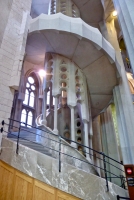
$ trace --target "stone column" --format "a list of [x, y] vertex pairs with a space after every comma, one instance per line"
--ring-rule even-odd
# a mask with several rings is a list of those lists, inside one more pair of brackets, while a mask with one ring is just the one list
[[41, 123], [46, 126], [47, 126], [46, 113], [47, 99], [47, 89], [45, 89], [44, 92], [43, 99], [43, 103], [42, 108], [43, 118]]
[[[74, 116], [75, 118], [74, 111], [74, 107], [72, 106], [70, 106], [71, 112], [71, 140], [74, 141], [75, 141], [75, 121]], [[71, 145], [76, 148], [77, 145], [75, 145], [77, 144], [72, 142]]]
[[50, 113], [53, 105], [53, 101], [52, 90], [52, 83], [50, 86], [50, 98], [49, 107], [49, 111]]
[[[107, 22], [107, 29], [103, 30], [103, 35], [108, 34], [108, 38], [110, 43], [112, 44], [115, 49], [116, 53], [116, 66], [118, 70], [120, 77], [121, 77], [119, 81], [119, 86], [116, 86], [114, 90], [114, 98], [116, 102], [115, 105], [116, 105], [117, 115], [119, 133], [121, 148], [122, 153], [123, 157], [123, 163], [126, 164], [134, 164], [134, 158], [133, 154], [134, 150], [134, 132], [133, 134], [134, 128], [134, 110], [131, 93], [130, 94], [130, 89], [128, 83], [128, 81], [126, 75], [125, 69], [121, 55], [117, 37], [116, 30], [114, 24], [114, 19], [109, 22]], [[118, 1], [120, 0], [116, 0]]]
[[[118, 149], [117, 140], [114, 127], [113, 121], [112, 114], [110, 106], [109, 106], [105, 112], [100, 115], [101, 128], [102, 136], [102, 142], [103, 152], [108, 156], [120, 162], [120, 158]], [[107, 170], [114, 174], [118, 176], [122, 174], [119, 169], [115, 168], [117, 167], [119, 168], [121, 168], [121, 166], [117, 163], [113, 161], [110, 159], [106, 158], [106, 160], [110, 163], [113, 165], [107, 164]], [[120, 179], [113, 178], [113, 180], [111, 177], [112, 182], [118, 185], [121, 185], [121, 183]], [[109, 177], [114, 176], [109, 173], [108, 175]], [[117, 166], [115, 167], [112, 166], [112, 165]]]
[[91, 150], [92, 149], [93, 149], [93, 132], [92, 121], [91, 112], [91, 108], [90, 111], [90, 115], [89, 128], [89, 147], [92, 148], [90, 149], [90, 157], [92, 161], [93, 162], [94, 162], [93, 158], [92, 154], [93, 156], [93, 151]]
[[[85, 146], [89, 147], [89, 127], [88, 124], [90, 123], [86, 121], [84, 121], [84, 144]], [[86, 157], [88, 160], [90, 160], [90, 155], [89, 154], [90, 153], [90, 150], [88, 148], [85, 148], [85, 152], [86, 152]], [[91, 147], [91, 148], [93, 148]], [[90, 138], [91, 139], [91, 138]], [[90, 140], [91, 141], [91, 140]]]
[[[127, 121], [126, 121], [124, 113], [124, 107], [122, 102], [121, 97], [120, 91], [118, 86], [116, 86], [114, 90], [114, 101], [116, 109], [117, 120], [118, 124], [119, 137], [120, 141], [122, 155], [123, 159], [123, 163], [126, 164], [131, 164], [131, 162], [134, 162], [133, 159], [134, 146], [133, 142], [134, 142], [133, 140], [130, 140], [134, 137], [132, 133], [133, 131], [131, 130], [128, 134], [128, 130], [129, 128], [127, 123], [128, 120], [132, 121], [131, 118], [131, 112], [129, 117], [128, 118]], [[126, 109], [126, 115], [129, 115], [128, 111]], [[133, 123], [131, 126], [132, 127]], [[134, 111], [130, 111], [132, 112]], [[134, 121], [134, 118], [133, 119]]]
[[58, 135], [57, 123], [58, 121], [57, 119], [58, 115], [57, 117], [58, 113], [58, 109], [57, 111], [58, 107], [58, 96], [53, 97], [55, 98], [55, 102], [54, 113], [54, 128], [53, 132]]
[[[93, 135], [89, 135], [89, 147], [92, 149], [93, 149]], [[93, 157], [92, 154], [93, 156], [93, 151], [91, 150], [90, 151], [91, 156], [90, 156], [93, 161]]]
[[61, 108], [62, 106], [62, 96], [59, 96], [59, 100], [58, 107]]
[[133, 71], [134, 73], [134, 33], [134, 1], [132, 0], [113, 0], [114, 5], [116, 10], [117, 10], [119, 23], [122, 30], [124, 40], [125, 40], [126, 47], [128, 52], [130, 61]]
[[[93, 149], [99, 152], [102, 152], [101, 136], [100, 129], [100, 118], [98, 115], [98, 117], [94, 119], [93, 124]], [[102, 157], [101, 155], [95, 152], [94, 153], [94, 164], [99, 167], [104, 168], [103, 164]], [[104, 171], [99, 168], [96, 168], [98, 172], [101, 176], [102, 177], [104, 177]]]

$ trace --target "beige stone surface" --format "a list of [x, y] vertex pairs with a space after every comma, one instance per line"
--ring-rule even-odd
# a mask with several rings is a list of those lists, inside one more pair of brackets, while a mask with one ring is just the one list
[[[0, 12], [1, 16], [2, 15], [1, 19], [0, 34], [0, 42], [1, 44], [0, 49], [0, 123], [4, 118], [8, 123], [8, 120], [7, 120], [10, 116], [13, 99], [14, 93], [14, 89], [17, 89], [19, 85], [21, 69], [25, 52], [25, 45], [27, 37], [28, 27], [28, 16], [30, 12], [31, 2], [31, 0], [24, 1], [22, 0], [14, 0], [9, 2], [8, 0], [3, 0], [5, 1], [1, 1]], [[3, 35], [2, 44], [1, 41], [1, 35], [2, 37]]]
[[[77, 167], [62, 162], [61, 168], [61, 172], [59, 172], [59, 164], [58, 159], [55, 159], [42, 154], [26, 147], [22, 145], [20, 145], [19, 154], [17, 155], [15, 151], [16, 149], [16, 143], [10, 142], [13, 144], [11, 145], [8, 139], [3, 138], [2, 147], [3, 150], [1, 155], [0, 156], [0, 160], [4, 161], [5, 162], [17, 169], [35, 178], [61, 190], [71, 194], [80, 198], [84, 200], [99, 200], [103, 199], [108, 200], [116, 200], [118, 195], [126, 197], [128, 197], [128, 192], [114, 184], [109, 182], [109, 192], [107, 192], [106, 188], [106, 184], [105, 180], [97, 176], [77, 168]], [[10, 149], [6, 148], [9, 143], [10, 145]]]

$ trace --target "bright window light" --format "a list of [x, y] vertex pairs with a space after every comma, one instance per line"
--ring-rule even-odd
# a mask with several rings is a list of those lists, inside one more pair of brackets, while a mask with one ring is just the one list
[[114, 18], [115, 17], [117, 16], [117, 11], [116, 10], [114, 11], [113, 12], [112, 14]]
[[39, 75], [43, 77], [46, 76], [46, 72], [45, 71], [41, 69], [38, 73], [39, 73]]

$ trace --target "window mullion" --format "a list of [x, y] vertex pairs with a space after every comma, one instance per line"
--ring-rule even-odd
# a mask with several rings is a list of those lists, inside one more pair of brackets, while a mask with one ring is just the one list
[[27, 110], [26, 113], [26, 126], [27, 128], [27, 124], [28, 114], [29, 110]]
[[28, 102], [28, 106], [29, 106], [30, 96], [31, 92], [29, 90]]

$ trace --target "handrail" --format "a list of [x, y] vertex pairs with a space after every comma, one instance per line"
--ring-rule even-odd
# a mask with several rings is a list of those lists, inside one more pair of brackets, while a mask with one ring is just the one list
[[117, 200], [123, 199], [128, 200], [129, 200], [131, 199], [126, 197], [122, 197], [118, 195], [117, 196]]
[[[47, 148], [51, 150], [56, 151], [59, 155], [59, 173], [61, 170], [61, 154], [68, 156], [81, 161], [85, 163], [89, 164], [95, 167], [104, 171], [106, 182], [107, 191], [109, 191], [108, 180], [108, 179], [117, 178], [121, 179], [121, 188], [122, 186], [125, 190], [125, 186], [126, 178], [120, 173], [125, 173], [122, 169], [110, 163], [110, 161], [111, 159], [113, 163], [114, 162], [120, 165], [124, 165], [122, 163], [106, 155], [105, 154], [105, 153], [97, 151], [98, 150], [93, 149], [75, 141], [73, 141], [64, 137], [54, 134], [52, 130], [45, 126], [45, 131], [43, 128], [43, 130], [39, 128], [33, 126], [23, 122], [9, 118], [10, 122], [12, 121], [17, 122], [19, 123], [19, 127], [13, 125], [11, 126], [18, 129], [18, 135], [14, 135], [10, 130], [7, 133], [14, 136], [15, 137], [17, 137], [17, 144], [16, 153], [18, 153], [19, 149], [19, 140], [22, 139], [39, 145], [43, 145], [43, 144], [32, 141], [23, 137], [21, 137], [20, 132], [21, 130], [29, 132], [31, 134], [37, 135], [41, 137], [41, 138], [45, 138], [51, 141], [53, 141], [59, 144], [59, 150], [54, 149], [47, 146], [44, 146]], [[101, 156], [96, 158], [101, 159], [99, 160], [103, 161], [103, 168], [94, 164], [84, 160], [82, 160], [76, 157], [65, 153], [61, 151], [61, 145], [67, 146], [71, 146], [65, 142], [65, 143], [62, 142], [67, 141], [72, 142], [85, 148], [93, 151], [94, 152], [99, 154]], [[20, 125], [22, 124], [26, 124], [24, 125], [29, 126], [37, 130], [40, 130], [45, 133], [56, 136], [58, 139], [59, 140], [55, 140], [51, 138], [47, 137], [44, 136], [37, 133], [35, 133]], [[107, 169], [107, 164], [108, 164], [118, 169], [119, 171], [119, 175], [115, 174]], [[1, 132], [7, 132], [5, 131], [4, 130], [4, 124], [8, 125], [10, 129], [10, 123], [8, 124], [3, 121], [2, 120], [2, 125]], [[84, 151], [82, 152], [91, 155], [89, 156], [94, 156], [93, 154], [86, 152], [88, 151]], [[108, 173], [113, 176], [108, 177]], [[108, 158], [109, 160], [109, 162], [105, 159]], [[76, 149], [78, 148], [73, 148]]]
[[[53, 134], [53, 131], [44, 125], [43, 126], [50, 132], [47, 132], [45, 129], [45, 131], [41, 129], [31, 125], [27, 124], [27, 123], [16, 120], [10, 118], [8, 119], [16, 122], [19, 122], [21, 125], [22, 123], [36, 129], [40, 130], [44, 132], [46, 132], [50, 134], [57, 136], [54, 132]], [[69, 139], [62, 136], [60, 137], [63, 138], [65, 140], [78, 144], [82, 146], [83, 147], [85, 147], [99, 154], [103, 155], [103, 152], [100, 152], [91, 148], [79, 143], [75, 141], [73, 141]], [[105, 158], [106, 157], [114, 161], [119, 164], [123, 165], [122, 162], [118, 162], [118, 161], [110, 157], [105, 154]], [[35, 134], [35, 133], [31, 132], [33, 134]], [[31, 131], [26, 130], [29, 132]], [[39, 135], [39, 136], [44, 137], [40, 135]], [[37, 133], [36, 134], [37, 136], [38, 134]], [[98, 158], [100, 159], [99, 156]], [[17, 126], [16, 128], [18, 128]], [[25, 130], [24, 128], [23, 130]]]
[[37, 126], [40, 125], [39, 121], [40, 119], [43, 115], [44, 114], [41, 114], [36, 118], [35, 123]]
[[[99, 152], [91, 148], [79, 143], [75, 141], [73, 141], [62, 136], [59, 137], [63, 138], [61, 139], [68, 140], [82, 146], [87, 148], [100, 154], [103, 155], [103, 153], [101, 152]], [[59, 142], [53, 139], [47, 138], [49, 137], [42, 136], [36, 133], [30, 132], [32, 131], [27, 130], [22, 127], [21, 130], [23, 130], [33, 134], [36, 135], [40, 136], [49, 140], [55, 141], [55, 142], [59, 143]], [[107, 161], [104, 161], [107, 163], [120, 170], [123, 172], [126, 172], [116, 166], [112, 164]], [[104, 156], [107, 157], [116, 162], [122, 165], [123, 164], [111, 158], [106, 155]], [[88, 154], [90, 154], [88, 155], [94, 156], [94, 155], [85, 151], [82, 152]], [[104, 160], [98, 157], [95, 158], [97, 158], [103, 161]], [[41, 130], [45, 132], [44, 130], [34, 127], [35, 128]], [[17, 128], [19, 128], [13, 125], [12, 126], [12, 127]], [[68, 146], [69, 145], [65, 144], [64, 145]], [[53, 134], [56, 136], [58, 135]], [[16, 120], [15, 120], [15, 121], [19, 122]], [[12, 135], [16, 136], [13, 134], [12, 134]], [[76, 149], [78, 148], [73, 148]], [[60, 143], [62, 144], [64, 143]]]
[[[99, 154], [103, 155], [103, 152], [100, 152], [96, 150], [86, 146], [75, 141], [73, 141], [69, 139], [62, 136], [60, 137], [63, 138], [65, 140], [78, 144], [82, 146], [83, 147], [89, 148], [88, 149], [93, 151]], [[45, 132], [47, 131], [45, 131], [41, 129], [28, 124], [24, 122], [20, 122], [20, 121], [9, 118], [9, 120], [16, 121], [14, 122], [19, 122], [20, 124], [24, 124], [36, 129], [41, 130], [44, 132]], [[118, 161], [110, 157], [105, 154], [106, 157], [114, 161], [119, 164], [123, 165], [122, 162], [118, 162]], [[49, 133], [53, 135], [58, 136], [54, 133], [53, 133], [52, 129], [50, 133], [50, 130], [50, 129], [44, 125], [43, 125], [49, 132], [46, 133]], [[33, 134], [35, 134], [34, 132]]]
[[[101, 169], [104, 170], [104, 169], [96, 165], [85, 161], [71, 155], [69, 155], [65, 153], [61, 152], [61, 154], [68, 156], [69, 156], [76, 159], [84, 162], [96, 167]], [[36, 144], [40, 144], [31, 140], [29, 140], [23, 137], [19, 136], [19, 138], [23, 139], [27, 141], [29, 141]], [[105, 171], [108, 172], [116, 176], [117, 177], [112, 177], [113, 178], [120, 178], [120, 177], [113, 173], [107, 170]], [[64, 144], [62, 143], [61, 143], [55, 140], [48, 138], [46, 139], [48, 139], [56, 142], [60, 144]], [[56, 150], [46, 146], [46, 148], [53, 150], [57, 152], [60, 152]], [[11, 133], [9, 134], [15, 136], [17, 137], [17, 136]], [[47, 137], [41, 136], [45, 138]], [[107, 178], [111, 178], [111, 177], [107, 177]]]
[[[85, 147], [93, 151], [102, 155], [103, 155], [103, 152], [100, 152], [91, 148], [86, 146], [82, 144], [80, 145], [84, 147]], [[118, 161], [106, 155], [104, 156], [116, 162], [117, 163], [121, 164], [122, 165], [123, 165], [122, 162], [118, 162]], [[72, 140], [66, 138], [62, 136], [62, 138], [67, 140], [71, 142], [72, 142], [72, 141]], [[73, 141], [74, 143], [80, 144], [76, 142], [76, 141]]]
[[[45, 132], [47, 131], [45, 131], [43, 130], [34, 126], [27, 124], [27, 123], [16, 120], [12, 119], [13, 118], [8, 118], [8, 120], [14, 121], [19, 123], [20, 124], [24, 124], [36, 129], [41, 130], [44, 132]], [[53, 135], [57, 136], [51, 129], [44, 125], [43, 125], [49, 132], [46, 133], [49, 133]], [[9, 123], [9, 125], [10, 125], [10, 124]], [[50, 131], [51, 131], [52, 132], [50, 132]]]

